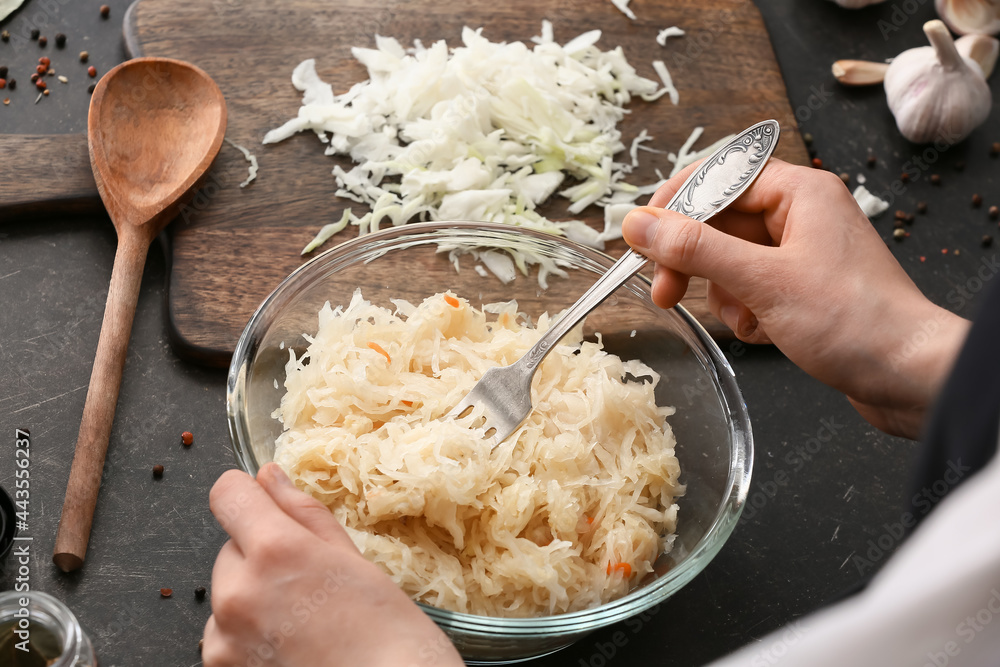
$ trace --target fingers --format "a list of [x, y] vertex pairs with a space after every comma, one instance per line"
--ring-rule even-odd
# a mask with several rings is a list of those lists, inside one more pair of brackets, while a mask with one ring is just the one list
[[274, 540], [276, 535], [302, 528], [282, 510], [260, 484], [247, 474], [236, 470], [228, 470], [218, 479], [210, 493], [210, 508], [222, 526], [232, 538], [239, 550], [245, 553]]
[[733, 331], [741, 341], [753, 344], [766, 344], [771, 342], [766, 332], [759, 322], [755, 314], [741, 302], [720, 286], [712, 282], [708, 283], [707, 298], [710, 310], [727, 326]]
[[655, 264], [651, 296], [654, 304], [665, 309], [671, 308], [679, 303], [686, 293], [689, 284], [690, 276], [668, 268], [659, 264]]
[[219, 629], [214, 616], [209, 617], [203, 633], [203, 641], [200, 653], [204, 667], [230, 667], [240, 664], [240, 655], [231, 643]]
[[701, 276], [728, 288], [749, 284], [748, 280], [761, 273], [772, 261], [774, 249], [740, 239], [675, 212], [648, 207], [641, 207], [629, 212], [623, 223], [623, 235], [626, 242], [636, 250], [657, 263], [680, 274]]
[[282, 511], [322, 539], [332, 544], [356, 550], [354, 544], [329, 509], [317, 500], [296, 488], [280, 467], [274, 463], [269, 463], [261, 468], [257, 478], [259, 482]]

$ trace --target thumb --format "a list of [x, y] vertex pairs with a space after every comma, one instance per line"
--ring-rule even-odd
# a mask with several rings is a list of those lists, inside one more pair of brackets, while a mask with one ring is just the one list
[[631, 247], [657, 264], [682, 274], [702, 277], [720, 285], [735, 294], [751, 282], [754, 276], [760, 276], [771, 260], [770, 248], [727, 234], [703, 222], [699, 222], [673, 211], [651, 207], [640, 207], [629, 212], [623, 222], [622, 234], [625, 240]]
[[346, 532], [327, 507], [314, 498], [298, 489], [277, 464], [272, 462], [262, 467], [258, 473], [257, 480], [272, 498], [281, 510], [307, 529], [329, 543], [339, 546], [349, 546], [353, 550], [357, 550]]

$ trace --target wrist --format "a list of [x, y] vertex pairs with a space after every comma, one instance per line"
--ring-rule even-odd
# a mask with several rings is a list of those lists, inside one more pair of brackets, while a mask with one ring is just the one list
[[926, 409], [933, 403], [952, 368], [963, 345], [971, 323], [949, 311], [927, 301], [916, 319], [911, 320], [903, 329], [892, 349], [886, 350], [888, 370], [900, 390], [893, 403], [898, 405]]
[[866, 374], [868, 381], [856, 391], [846, 393], [860, 413], [877, 427], [894, 435], [916, 438], [921, 432], [926, 414], [932, 406], [953, 366], [968, 333], [970, 322], [921, 297], [917, 302], [896, 310], [895, 315], [882, 318], [888, 324], [886, 329], [875, 333], [873, 358], [877, 360]]

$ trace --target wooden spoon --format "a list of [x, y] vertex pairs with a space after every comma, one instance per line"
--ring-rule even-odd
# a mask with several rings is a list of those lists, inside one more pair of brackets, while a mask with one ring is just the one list
[[91, 163], [97, 187], [117, 232], [118, 244], [102, 326], [53, 555], [54, 563], [66, 573], [80, 568], [84, 562], [146, 257], [151, 242], [192, 195], [220, 150], [226, 127], [226, 104], [220, 89], [205, 72], [189, 64], [165, 58], [137, 58], [115, 67], [101, 79], [92, 96], [88, 119], [88, 139]]

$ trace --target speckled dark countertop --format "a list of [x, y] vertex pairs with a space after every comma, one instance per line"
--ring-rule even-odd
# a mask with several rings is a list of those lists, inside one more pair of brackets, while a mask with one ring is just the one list
[[[64, 576], [51, 564], [51, 552], [100, 325], [115, 247], [114, 230], [105, 218], [76, 218], [0, 225], [0, 485], [12, 486], [15, 428], [28, 428], [32, 433], [30, 534], [34, 536], [30, 585], [67, 601], [95, 643], [102, 666], [199, 664], [197, 644], [211, 607], [194, 599], [194, 588], [209, 584], [214, 557], [225, 538], [207, 509], [207, 491], [220, 472], [233, 466], [224, 411], [225, 372], [200, 368], [178, 359], [167, 344], [163, 312], [166, 267], [162, 253], [154, 248], [147, 263], [87, 563], [83, 571]], [[862, 575], [852, 557], [865, 554], [900, 514], [917, 445], [879, 433], [856, 415], [842, 396], [806, 376], [773, 349], [735, 345], [729, 351], [753, 421], [756, 452], [751, 504], [729, 542], [707, 570], [656, 612], [596, 634], [536, 665], [644, 665], [697, 666], [795, 619], [856, 583]], [[906, 163], [924, 152], [899, 138], [880, 89], [844, 90], [828, 74], [831, 61], [845, 56], [879, 60], [924, 42], [919, 26], [933, 15], [932, 3], [889, 3], [852, 13], [823, 0], [776, 0], [760, 2], [802, 130], [815, 136], [813, 147], [829, 169], [867, 176], [870, 190], [887, 192]], [[938, 303], [971, 317], [983, 286], [997, 273], [996, 249], [980, 247], [981, 236], [998, 231], [985, 209], [1000, 202], [1000, 161], [988, 157], [988, 144], [1000, 140], [1000, 113], [963, 143], [936, 155], [911, 183], [902, 183], [894, 207], [913, 211], [920, 200], [930, 209], [914, 223], [903, 243], [891, 242], [891, 212], [874, 223], [917, 284]], [[104, 72], [124, 57], [119, 28], [128, 0], [108, 0], [113, 18], [101, 21], [97, 2], [49, 2], [50, 37], [60, 31], [69, 35], [68, 51], [89, 50], [93, 64]], [[88, 97], [79, 83], [39, 104], [0, 106], [0, 133], [80, 132], [85, 128]], [[0, 63], [23, 69], [38, 56], [0, 44]], [[30, 16], [44, 4], [33, 0], [3, 28]], [[189, 450], [178, 443], [182, 430], [193, 430], [197, 440]], [[167, 468], [163, 480], [153, 480], [150, 470], [158, 462]], [[974, 191], [987, 200], [980, 210], [969, 206]], [[875, 169], [865, 165], [870, 150], [879, 158]], [[175, 590], [172, 599], [160, 599], [161, 586]], [[10, 589], [11, 573], [0, 579], [0, 589]], [[941, 186], [929, 184], [931, 173], [941, 174]], [[902, 5], [919, 7], [911, 17]]]

